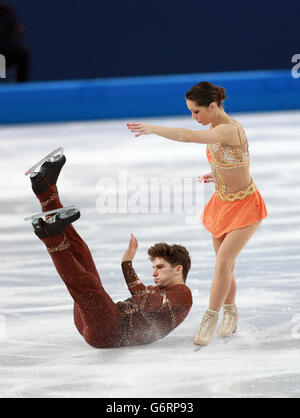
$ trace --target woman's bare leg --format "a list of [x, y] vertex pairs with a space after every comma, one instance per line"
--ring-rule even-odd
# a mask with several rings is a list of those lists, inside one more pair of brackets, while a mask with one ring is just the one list
[[225, 300], [224, 304], [235, 304], [235, 300], [237, 289], [236, 281], [233, 272], [234, 267], [233, 265], [232, 274], [232, 278], [230, 290]]
[[225, 236], [222, 240], [214, 238], [214, 245], [217, 257], [216, 258], [215, 273], [211, 288], [209, 308], [215, 311], [219, 312], [224, 303], [234, 303], [236, 289], [236, 285], [233, 274], [233, 270], [236, 259], [238, 255], [250, 239], [260, 225], [261, 221], [260, 221], [252, 225], [232, 231]]
[[[230, 290], [224, 303], [227, 304], [233, 304], [235, 303], [235, 299], [237, 288], [236, 281], [233, 273], [234, 267], [233, 265], [232, 272], [232, 281]], [[221, 237], [216, 237], [212, 236], [213, 244], [216, 256], [218, 253], [218, 251], [227, 234], [225, 234]]]

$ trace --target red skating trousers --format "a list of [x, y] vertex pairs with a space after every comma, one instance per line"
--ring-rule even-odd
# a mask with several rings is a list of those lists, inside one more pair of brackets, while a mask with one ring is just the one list
[[[123, 324], [120, 312], [117, 306], [103, 288], [99, 275], [88, 247], [72, 226], [68, 225], [62, 234], [42, 239], [48, 249], [50, 255], [57, 271], [64, 282], [70, 294], [74, 301], [74, 322], [79, 332], [84, 338], [87, 343], [96, 348], [106, 348], [118, 346], [123, 332]], [[56, 186], [53, 186], [37, 196], [41, 203], [43, 212], [54, 209], [63, 207], [59, 198]]]

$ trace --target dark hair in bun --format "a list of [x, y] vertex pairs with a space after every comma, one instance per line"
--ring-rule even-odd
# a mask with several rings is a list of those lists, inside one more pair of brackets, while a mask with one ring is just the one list
[[224, 101], [226, 97], [225, 92], [225, 88], [217, 86], [209, 82], [204, 81], [199, 83], [194, 86], [185, 94], [185, 98], [192, 101], [196, 102], [198, 106], [208, 107], [212, 102], [217, 102], [218, 106], [222, 106], [222, 102]]

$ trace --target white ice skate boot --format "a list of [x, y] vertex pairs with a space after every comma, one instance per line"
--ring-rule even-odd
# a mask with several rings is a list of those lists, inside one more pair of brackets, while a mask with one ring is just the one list
[[223, 307], [224, 312], [222, 321], [217, 331], [217, 335], [222, 338], [224, 338], [232, 336], [237, 330], [238, 315], [237, 308], [235, 304], [224, 304]]
[[208, 309], [205, 313], [202, 320], [199, 328], [194, 338], [194, 344], [201, 346], [205, 346], [209, 344], [209, 343], [212, 339], [214, 335], [218, 320], [219, 316], [219, 313], [210, 309]]

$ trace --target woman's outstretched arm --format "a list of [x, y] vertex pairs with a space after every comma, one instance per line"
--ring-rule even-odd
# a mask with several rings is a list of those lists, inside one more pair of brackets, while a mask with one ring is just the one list
[[182, 142], [191, 142], [204, 144], [208, 144], [225, 142], [231, 135], [232, 137], [233, 127], [227, 124], [221, 124], [216, 127], [209, 130], [193, 130], [182, 128], [171, 128], [142, 123], [137, 123], [133, 122], [127, 124], [128, 129], [136, 133], [134, 137], [138, 137], [142, 135], [153, 134], [172, 140]]

